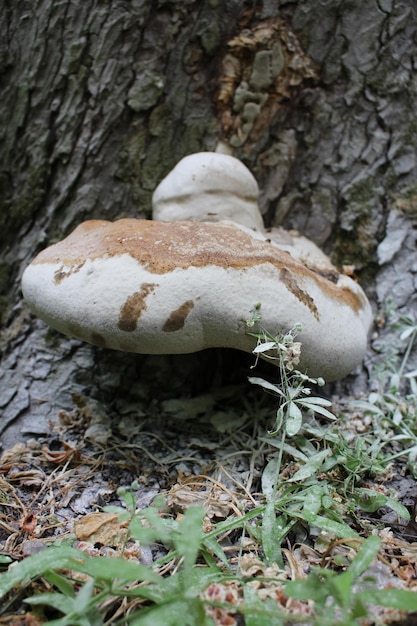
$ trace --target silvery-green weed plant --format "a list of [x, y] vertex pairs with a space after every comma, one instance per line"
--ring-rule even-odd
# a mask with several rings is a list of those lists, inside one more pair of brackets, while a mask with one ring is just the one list
[[[403, 589], [379, 588], [370, 570], [381, 549], [378, 522], [365, 518], [383, 506], [389, 508], [406, 522], [411, 518], [408, 510], [392, 496], [363, 485], [364, 479], [386, 472], [392, 462], [404, 453], [410, 460], [417, 449], [416, 404], [416, 372], [407, 371], [407, 362], [417, 337], [417, 325], [407, 317], [400, 332], [400, 342], [404, 342], [404, 357], [384, 389], [362, 401], [361, 410], [375, 420], [374, 428], [360, 438], [351, 436], [341, 414], [336, 422], [329, 400], [312, 395], [311, 387], [321, 385], [323, 381], [311, 378], [297, 370], [302, 347], [296, 338], [301, 329], [297, 324], [287, 332], [274, 336], [261, 327], [261, 306], [257, 305], [247, 325], [247, 331], [257, 339], [253, 357], [274, 360], [278, 368], [278, 383], [252, 376], [249, 381], [276, 398], [274, 426], [262, 438], [272, 451], [263, 472], [261, 486], [264, 500], [249, 510], [212, 524], [208, 533], [203, 530], [204, 508], [197, 506], [187, 507], [180, 521], [173, 519], [161, 496], [146, 510], [137, 510], [134, 486], [118, 490], [122, 505], [107, 509], [129, 525], [129, 540], [139, 541], [142, 546], [164, 546], [165, 554], [149, 565], [119, 557], [92, 556], [68, 544], [57, 542], [39, 553], [12, 564], [0, 577], [0, 595], [3, 611], [18, 598], [29, 606], [44, 610], [47, 623], [53, 626], [219, 626], [218, 615], [246, 626], [287, 626], [292, 623], [314, 626], [360, 626], [365, 623], [383, 624], [371, 616], [372, 606], [388, 607], [412, 613], [417, 611], [417, 593]], [[355, 547], [355, 557], [341, 568], [313, 567], [305, 577], [285, 583], [286, 551], [283, 544], [313, 542], [320, 539], [330, 542], [346, 542]], [[221, 540], [231, 533], [236, 537], [250, 537], [265, 567], [277, 572], [255, 578], [240, 575], [239, 561], [232, 563]], [[255, 584], [265, 580], [270, 584], [275, 583], [284, 597], [303, 603], [309, 611], [291, 614], [270, 597], [260, 599]], [[241, 589], [240, 604], [232, 603], [226, 597], [212, 591], [230, 583]], [[398, 451], [387, 450], [393, 438]], [[401, 395], [404, 384], [408, 385], [405, 396]]]
[[398, 315], [391, 306], [387, 312], [388, 318], [393, 317], [390, 326], [398, 332], [398, 338], [394, 349], [389, 350], [387, 357], [384, 353], [375, 367], [375, 388], [369, 394], [367, 398], [355, 403], [356, 407], [371, 417], [375, 434], [375, 441], [379, 441], [381, 449], [388, 442], [392, 445], [398, 444], [398, 451], [393, 453], [387, 458], [392, 461], [400, 457], [406, 457], [409, 471], [417, 479], [417, 369], [409, 369], [408, 365], [410, 357], [417, 345], [417, 321], [410, 315], [406, 316]]
[[294, 339], [302, 330], [301, 324], [296, 324], [287, 332], [274, 336], [266, 329], [261, 326], [261, 305], [257, 304], [251, 319], [247, 321], [247, 325], [250, 330], [249, 334], [257, 338], [257, 345], [253, 351], [255, 355], [277, 363], [279, 368], [280, 379], [279, 383], [272, 383], [258, 377], [249, 377], [250, 382], [259, 386], [277, 396], [278, 403], [275, 426], [271, 434], [276, 435], [281, 432], [283, 436], [294, 437], [300, 430], [302, 425], [303, 411], [308, 411], [319, 414], [332, 421], [336, 417], [326, 408], [332, 405], [329, 400], [311, 395], [309, 384], [323, 386], [326, 382], [321, 378], [314, 379], [296, 369], [300, 359], [302, 344]]

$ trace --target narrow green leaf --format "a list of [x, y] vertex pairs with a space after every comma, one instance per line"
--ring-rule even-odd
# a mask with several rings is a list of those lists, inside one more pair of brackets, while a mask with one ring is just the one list
[[363, 573], [364, 573], [377, 556], [381, 542], [378, 536], [371, 535], [367, 538], [359, 549], [355, 557], [349, 567], [349, 570], [354, 580]]
[[341, 574], [336, 574], [333, 576], [329, 577], [327, 582], [332, 596], [340, 607], [347, 608], [349, 607], [351, 597], [352, 593], [352, 582], [353, 578], [349, 569]]
[[303, 509], [306, 513], [313, 514], [317, 514], [322, 506], [323, 489], [318, 485], [310, 489], [308, 489], [302, 492], [304, 496], [303, 501]]
[[306, 400], [298, 400], [298, 404], [302, 405], [305, 408], [319, 414], [332, 420], [336, 420], [336, 416], [318, 403], [311, 402], [313, 398]]
[[225, 534], [239, 528], [243, 528], [247, 525], [249, 521], [258, 516], [262, 515], [267, 505], [262, 505], [256, 507], [244, 515], [240, 517], [234, 517], [218, 523], [215, 528], [204, 536], [204, 540], [217, 537], [217, 536]]
[[286, 584], [284, 591], [287, 596], [301, 600], [312, 600], [320, 606], [324, 606], [329, 596], [329, 590], [326, 584], [323, 584], [323, 580], [321, 580], [317, 574], [313, 572], [305, 579], [292, 581]]
[[242, 611], [244, 615], [245, 622], [245, 626], [284, 626], [285, 622], [285, 617], [275, 602], [267, 602], [271, 599], [262, 600], [255, 589], [248, 585], [244, 585], [244, 605]]
[[263, 495], [268, 499], [270, 499], [274, 492], [277, 480], [278, 469], [277, 465], [278, 461], [277, 458], [272, 458], [267, 464], [262, 474], [261, 482], [262, 490]]
[[197, 506], [191, 506], [185, 512], [183, 520], [178, 526], [178, 532], [173, 536], [173, 540], [175, 547], [184, 560], [183, 564], [184, 570], [187, 576], [194, 565], [197, 559], [203, 537], [202, 524], [204, 513], [204, 508]]
[[149, 566], [145, 566], [135, 562], [121, 559], [110, 559], [107, 557], [87, 557], [84, 562], [75, 569], [92, 577], [97, 581], [105, 581], [111, 584], [117, 581], [120, 584], [126, 584], [129, 582], [137, 582], [141, 581], [154, 582], [160, 582], [160, 577]]
[[143, 510], [138, 514], [134, 516], [129, 525], [129, 530], [132, 537], [140, 541], [141, 545], [149, 545], [155, 542], [160, 542], [166, 545], [171, 545], [173, 534], [178, 528], [178, 523], [170, 518], [165, 518], [160, 515], [159, 510], [164, 504], [157, 496], [153, 505]]
[[371, 402], [367, 401], [359, 401], [355, 402], [355, 407], [364, 411], [365, 412], [370, 412], [376, 415], [379, 415], [385, 417], [384, 413], [381, 408], [377, 406]]
[[48, 582], [56, 587], [60, 592], [69, 597], [75, 597], [75, 593], [73, 583], [64, 576], [54, 571], [44, 572], [43, 576]]
[[209, 553], [214, 554], [229, 570], [230, 566], [229, 560], [217, 540], [213, 538], [204, 538], [202, 542], [204, 546]]
[[104, 506], [102, 510], [107, 513], [118, 514], [121, 521], [124, 519], [129, 519], [130, 515], [126, 510], [126, 509], [120, 506], [110, 505], [106, 505], [108, 506]]
[[269, 564], [275, 563], [282, 564], [281, 539], [282, 541], [281, 533], [282, 529], [276, 518], [275, 507], [274, 501], [272, 499], [267, 505], [263, 516], [262, 529], [262, 544], [265, 555]]
[[274, 504], [271, 500], [265, 509], [262, 522], [261, 537], [262, 546], [268, 563], [276, 563], [282, 567], [283, 561], [281, 548], [282, 542], [298, 521], [293, 518], [289, 521], [285, 514], [277, 516], [274, 509]]
[[335, 521], [319, 515], [309, 514], [302, 511], [297, 513], [297, 515], [309, 523], [337, 537], [344, 538], [349, 538], [360, 539], [360, 536], [351, 528], [347, 525], [341, 522]]
[[301, 411], [295, 402], [291, 402], [288, 404], [288, 408], [286, 424], [286, 432], [289, 437], [296, 435], [299, 431], [301, 427], [302, 423], [302, 413]]
[[295, 482], [299, 481], [304, 480], [309, 477], [316, 473], [323, 463], [326, 458], [332, 455], [330, 447], [319, 452], [309, 459], [292, 477], [287, 480], [287, 482]]
[[362, 600], [356, 593], [351, 600], [351, 609], [350, 607], [352, 618], [357, 620], [368, 616], [368, 610], [365, 603]]
[[276, 418], [275, 422], [274, 433], [272, 434], [277, 434], [281, 429], [283, 425], [285, 416], [284, 407], [283, 405], [282, 405], [278, 407], [276, 414]]
[[180, 599], [176, 601], [169, 602], [159, 606], [150, 607], [147, 611], [141, 611], [137, 618], [130, 616], [131, 622], [136, 626], [177, 626], [181, 623], [181, 626], [196, 626], [196, 624], [203, 626], [211, 626], [213, 622], [205, 614], [201, 601], [195, 599], [199, 604], [198, 608], [195, 602]]
[[366, 488], [358, 488], [354, 494], [354, 496], [359, 506], [366, 512], [374, 512], [382, 506], [387, 506], [397, 513], [402, 519], [409, 520], [410, 518], [410, 513], [406, 507], [396, 500], [385, 495]]
[[252, 352], [255, 354], [262, 353], [273, 349], [277, 347], [277, 343], [274, 341], [270, 341], [272, 342], [268, 342], [262, 343], [255, 347], [255, 348]]
[[300, 402], [305, 403], [316, 406], [324, 406], [324, 407], [333, 405], [331, 401], [321, 397], [312, 396], [300, 401]]
[[400, 589], [387, 588], [389, 589], [377, 589], [364, 591], [359, 594], [361, 599], [365, 602], [387, 607], [395, 608], [409, 612], [417, 612], [417, 592]]
[[[143, 521], [139, 516], [135, 516], [129, 523], [129, 532], [131, 537], [139, 541], [142, 545], [147, 546], [157, 541], [161, 541], [165, 544], [171, 543], [170, 537], [167, 539], [167, 532], [165, 531], [161, 533], [159, 529], [158, 530], [152, 525], [148, 526], [144, 525]], [[163, 534], [165, 538], [161, 539], [161, 534]]]
[[[282, 446], [282, 450], [286, 453], [293, 457], [294, 459], [302, 461], [304, 463], [308, 461], [309, 457], [301, 450], [285, 442]], [[266, 439], [261, 439], [264, 441], [268, 441], [272, 446], [277, 447], [281, 447], [280, 442], [277, 442], [269, 441]]]
[[92, 598], [94, 591], [94, 581], [95, 580], [91, 579], [86, 581], [85, 585], [82, 585], [75, 598], [72, 602], [75, 603], [77, 611], [82, 614], [88, 612], [89, 604]]
[[407, 338], [417, 331], [416, 330], [415, 326], [410, 326], [404, 330], [400, 335], [400, 340], [403, 340]]
[[127, 510], [131, 512], [135, 512], [136, 506], [136, 497], [134, 493], [130, 490], [126, 489], [123, 494], [120, 494], [125, 503], [126, 507]]
[[25, 602], [32, 605], [36, 605], [47, 606], [52, 607], [58, 610], [64, 614], [72, 613], [74, 608], [73, 599], [69, 598], [58, 593], [44, 593], [42, 594], [36, 595], [25, 599]]
[[55, 547], [53, 546], [14, 564], [7, 572], [0, 575], [0, 598], [10, 591], [14, 586], [27, 584], [33, 579], [52, 569], [72, 569], [77, 570], [85, 560], [85, 554], [78, 550], [65, 546]]
[[282, 391], [279, 387], [278, 385], [271, 383], [262, 378], [256, 377], [249, 377], [248, 379], [250, 383], [258, 385], [269, 391], [271, 391], [276, 394], [283, 396], [283, 392]]

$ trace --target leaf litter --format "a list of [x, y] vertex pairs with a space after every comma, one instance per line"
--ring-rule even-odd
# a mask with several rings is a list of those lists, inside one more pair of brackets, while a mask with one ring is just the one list
[[[345, 512], [350, 524], [359, 532], [355, 538], [340, 533], [336, 520], [325, 528], [321, 516], [306, 510], [308, 493], [303, 491], [304, 507], [292, 499], [292, 478], [305, 467], [301, 457], [308, 449], [293, 456], [288, 444], [286, 462], [281, 474], [282, 492], [289, 489], [287, 500], [273, 508], [273, 524], [294, 524], [282, 537], [284, 541], [280, 557], [268, 563], [260, 536], [263, 516], [274, 489], [272, 467], [277, 451], [276, 441], [267, 436], [272, 405], [266, 401], [254, 410], [249, 409], [247, 399], [241, 402], [242, 390], [233, 390], [228, 398], [183, 398], [177, 402], [161, 403], [160, 416], [125, 416], [115, 425], [96, 405], [85, 398], [75, 397], [73, 412], [59, 414], [47, 438], [18, 443], [0, 457], [0, 554], [4, 568], [45, 550], [50, 545], [70, 545], [93, 557], [117, 557], [147, 565], [163, 561], [158, 571], [169, 577], [179, 567], [175, 556], [170, 558], [171, 546], [155, 542], [147, 546], [128, 535], [128, 521], [105, 509], [124, 505], [117, 489], [135, 484], [132, 494], [137, 511], [147, 509], [158, 495], [164, 495], [164, 517], [180, 523], [187, 510], [198, 505], [204, 510], [203, 529], [208, 537], [219, 528], [225, 528], [217, 537], [220, 549], [212, 555], [219, 562], [225, 557], [231, 574], [227, 579], [207, 584], [199, 596], [207, 605], [206, 612], [216, 626], [251, 624], [251, 610], [255, 614], [259, 606], [279, 605], [291, 623], [313, 623], [313, 602], [287, 596], [284, 590], [287, 582], [307, 578], [315, 568], [344, 573], [354, 559], [367, 533], [378, 536], [381, 542], [376, 561], [366, 571], [380, 589], [401, 589], [417, 591], [417, 542], [415, 510], [408, 520], [400, 519], [387, 505], [387, 499], [375, 510], [368, 513], [353, 507]], [[362, 473], [363, 485], [384, 495], [395, 493], [410, 511], [416, 500], [415, 484], [401, 459], [397, 459], [385, 476]], [[44, 623], [45, 616], [27, 608], [22, 593], [11, 597], [1, 610], [0, 623], [23, 624]], [[322, 468], [321, 483], [330, 477], [344, 487], [340, 466], [330, 466], [331, 453], [325, 452], [313, 462], [314, 467], [302, 475], [307, 481]], [[397, 608], [377, 606], [371, 619], [365, 617], [357, 624], [398, 623], [407, 613]], [[111, 624], [135, 609], [137, 600], [124, 597], [100, 608], [112, 615]], [[352, 439], [372, 426], [357, 414], [349, 423]], [[24, 593], [32, 597], [52, 587], [48, 580], [40, 578], [31, 583]], [[323, 488], [318, 498], [335, 500], [336, 494], [326, 494]], [[221, 411], [228, 414], [228, 420], [221, 420]], [[287, 501], [290, 515], [284, 510]]]

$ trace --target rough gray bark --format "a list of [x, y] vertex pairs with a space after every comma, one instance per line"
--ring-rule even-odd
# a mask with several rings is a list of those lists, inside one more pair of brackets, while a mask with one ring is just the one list
[[415, 101], [417, 96], [417, 12], [414, 0], [265, 0], [261, 2], [237, 0], [146, 0], [103, 2], [98, 0], [34, 1], [9, 0], [4, 3], [0, 39], [1, 130], [0, 217], [0, 291], [3, 326], [1, 333], [0, 403], [3, 444], [8, 445], [21, 434], [45, 432], [60, 409], [71, 409], [74, 394], [97, 399], [110, 416], [150, 410], [149, 399], [210, 385], [214, 364], [207, 355], [170, 358], [151, 358], [106, 352], [60, 336], [29, 315], [21, 301], [19, 282], [24, 267], [41, 248], [63, 237], [83, 219], [149, 215], [152, 189], [183, 155], [214, 147], [219, 138], [228, 138], [259, 180], [262, 192], [261, 205], [267, 222], [298, 229], [325, 249], [339, 265], [352, 265], [377, 307], [390, 295], [404, 313], [415, 308], [417, 189]]

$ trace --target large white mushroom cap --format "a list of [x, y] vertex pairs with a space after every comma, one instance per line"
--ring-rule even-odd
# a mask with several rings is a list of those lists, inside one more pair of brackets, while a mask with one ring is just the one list
[[229, 347], [251, 352], [256, 340], [248, 335], [246, 323], [255, 304], [261, 303], [262, 325], [274, 334], [288, 330], [300, 322], [303, 329], [299, 336], [302, 346], [300, 367], [311, 375], [333, 380], [343, 377], [362, 361], [366, 348], [371, 311], [367, 298], [357, 283], [347, 277], [336, 274], [330, 279], [314, 272], [261, 235], [229, 223], [204, 223], [188, 221], [170, 223], [144, 220], [123, 219], [113, 223], [99, 220], [85, 222], [65, 239], [41, 252], [24, 272], [22, 283], [24, 296], [32, 311], [53, 327], [63, 333], [106, 348], [149, 354], [189, 353], [211, 347]]
[[189, 220], [206, 221], [231, 220], [252, 229], [263, 230], [263, 221], [258, 206], [259, 189], [255, 178], [246, 166], [235, 157], [225, 154], [213, 152], [201, 152], [184, 157], [155, 189], [152, 200], [153, 210], [153, 219], [168, 222]]
[[281, 228], [273, 228], [265, 230], [262, 216], [258, 204], [259, 190], [256, 180], [248, 168], [239, 160], [228, 154], [217, 152], [199, 152], [183, 158], [155, 189], [152, 200], [153, 214], [154, 220], [171, 222], [189, 220], [212, 222], [222, 221], [231, 222], [245, 229], [260, 233], [260, 239], [270, 238], [277, 246], [313, 269], [336, 271], [329, 258], [310, 240], [295, 232], [289, 232]]

